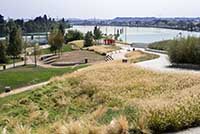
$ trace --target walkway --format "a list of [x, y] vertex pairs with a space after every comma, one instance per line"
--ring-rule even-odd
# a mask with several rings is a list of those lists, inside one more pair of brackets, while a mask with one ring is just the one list
[[11, 91], [7, 93], [4, 93], [0, 94], [0, 98], [1, 98], [12, 95], [20, 93], [27, 91], [36, 89], [45, 85], [49, 84], [51, 82], [48, 81], [46, 82], [45, 82], [33, 85], [21, 88], [16, 89]]

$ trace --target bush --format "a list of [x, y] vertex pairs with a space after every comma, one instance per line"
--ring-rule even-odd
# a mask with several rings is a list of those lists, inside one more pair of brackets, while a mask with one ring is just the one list
[[93, 45], [93, 36], [92, 32], [87, 32], [85, 36], [84, 42], [85, 40], [84, 44], [84, 47], [88, 47]]
[[69, 30], [67, 34], [65, 36], [65, 41], [66, 43], [77, 40], [83, 40], [84, 38], [83, 33], [79, 32], [81, 31], [75, 30]]
[[200, 38], [194, 37], [192, 37], [188, 36], [187, 38], [183, 38], [175, 39], [173, 40], [172, 44], [169, 49], [169, 56], [172, 63], [191, 64], [200, 64]]
[[162, 41], [151, 43], [148, 47], [152, 49], [161, 50], [168, 51], [170, 47], [173, 43], [173, 40], [164, 40], [166, 41]]

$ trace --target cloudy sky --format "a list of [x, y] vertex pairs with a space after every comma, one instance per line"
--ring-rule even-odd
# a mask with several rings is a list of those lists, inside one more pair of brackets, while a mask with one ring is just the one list
[[6, 17], [17, 18], [31, 18], [40, 15], [47, 14], [48, 16], [57, 17], [62, 18], [60, 17], [71, 18], [104, 18], [125, 17], [142, 17], [146, 16], [148, 17], [152, 16], [159, 17], [195, 17], [200, 16], [200, 0], [0, 0], [0, 13]]

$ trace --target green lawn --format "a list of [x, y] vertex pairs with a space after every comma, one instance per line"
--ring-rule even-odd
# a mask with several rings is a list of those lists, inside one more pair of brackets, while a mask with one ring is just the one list
[[74, 67], [70, 67], [59, 69], [58, 69], [48, 68], [50, 69], [39, 67], [36, 68], [32, 66], [21, 67], [4, 71], [0, 71], [0, 93], [3, 92], [4, 92], [4, 87], [6, 86], [10, 86], [15, 89], [16, 88], [17, 88], [29, 85], [35, 84], [49, 80], [52, 77], [64, 74], [65, 73], [69, 73], [74, 71], [80, 68], [85, 67], [85, 65], [81, 65], [83, 66]]
[[[63, 52], [68, 52], [72, 51], [72, 49], [70, 45], [64, 45], [62, 51]], [[50, 48], [46, 48], [48, 49], [42, 49], [41, 52], [42, 55], [47, 54], [51, 54], [52, 52], [51, 53]]]

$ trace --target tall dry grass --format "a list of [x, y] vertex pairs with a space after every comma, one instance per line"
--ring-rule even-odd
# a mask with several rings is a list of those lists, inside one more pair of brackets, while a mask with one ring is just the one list
[[128, 60], [130, 63], [135, 63], [143, 61], [155, 59], [160, 57], [158, 55], [146, 53], [138, 50], [137, 51], [133, 51], [125, 55], [125, 56]]
[[[37, 91], [32, 92], [23, 98], [18, 98], [0, 107], [2, 110], [6, 109], [6, 113], [0, 114], [0, 119], [2, 119], [3, 114], [6, 115], [9, 108], [15, 109], [19, 105], [26, 109], [30, 113], [27, 114], [28, 118], [19, 116], [17, 122], [15, 117], [7, 117], [6, 121], [12, 122], [13, 126], [3, 125], [6, 127], [11, 128], [20, 121], [26, 123], [28, 125], [33, 125], [30, 121], [36, 124], [35, 130], [37, 133], [37, 126], [43, 124], [47, 128], [47, 132], [60, 134], [64, 133], [69, 134], [75, 134], [79, 133], [84, 134], [128, 134], [128, 132], [141, 133], [147, 134], [152, 133], [158, 133], [179, 130], [200, 124], [200, 75], [196, 74], [178, 74], [174, 73], [170, 74], [154, 72], [148, 71], [128, 64], [116, 63], [103, 64], [94, 65], [77, 72], [52, 79], [49, 85]], [[38, 132], [43, 130], [39, 129]]]

